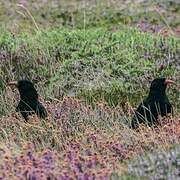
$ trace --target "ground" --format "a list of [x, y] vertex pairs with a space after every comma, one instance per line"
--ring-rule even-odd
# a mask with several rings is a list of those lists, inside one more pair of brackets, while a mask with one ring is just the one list
[[[50, 1], [43, 0], [35, 1], [18, 0], [20, 1], [0, 1], [0, 100], [0, 141], [1, 145], [0, 152], [0, 177], [7, 179], [68, 179], [72, 178], [81, 179], [178, 179], [180, 152], [179, 148], [180, 130], [180, 103], [179, 89], [180, 71], [179, 7], [179, 1], [160, 1], [156, 2], [148, 1], [93, 1], [60, 1], [56, 0]], [[167, 89], [167, 94], [174, 107], [174, 115], [161, 119], [158, 127], [149, 128], [142, 125], [138, 131], [131, 130], [128, 126], [135, 108], [147, 94], [150, 83], [154, 78], [163, 76], [176, 80], [176, 85]], [[24, 78], [30, 79], [36, 84], [41, 100], [50, 114], [47, 119], [39, 121], [36, 117], [32, 117], [26, 124], [17, 112], [15, 114], [15, 108], [19, 99], [18, 92], [7, 86], [7, 81], [16, 80]]]

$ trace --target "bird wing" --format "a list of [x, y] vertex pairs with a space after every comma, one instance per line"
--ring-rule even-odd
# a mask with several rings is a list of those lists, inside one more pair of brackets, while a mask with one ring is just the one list
[[37, 115], [41, 118], [43, 118], [47, 117], [47, 112], [44, 106], [39, 102], [38, 102], [36, 110]]
[[164, 102], [160, 102], [161, 104], [161, 108], [160, 106], [161, 111], [161, 115], [162, 117], [167, 115], [168, 114], [172, 113], [173, 115], [173, 108], [170, 102], [168, 101], [162, 101]]
[[147, 99], [143, 101], [144, 102], [140, 104], [135, 112], [134, 116], [131, 123], [132, 128], [137, 128], [140, 123], [145, 123], [150, 125], [156, 120], [157, 112], [156, 113], [155, 108], [153, 102], [152, 102], [148, 99]]
[[33, 109], [25, 102], [21, 100], [20, 101], [17, 107], [16, 108], [16, 112], [20, 112], [22, 116], [23, 116], [26, 121], [28, 120], [28, 115], [32, 114], [33, 113]]

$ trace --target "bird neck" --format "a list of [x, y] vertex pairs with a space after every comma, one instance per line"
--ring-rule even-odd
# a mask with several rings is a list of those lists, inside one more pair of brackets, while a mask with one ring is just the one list
[[20, 93], [20, 96], [22, 100], [27, 102], [30, 101], [37, 101], [38, 99], [38, 95], [36, 91], [26, 91], [22, 93]]
[[153, 97], [157, 99], [162, 98], [160, 97], [165, 97], [166, 96], [166, 92], [164, 91], [150, 91], [149, 93], [149, 97]]

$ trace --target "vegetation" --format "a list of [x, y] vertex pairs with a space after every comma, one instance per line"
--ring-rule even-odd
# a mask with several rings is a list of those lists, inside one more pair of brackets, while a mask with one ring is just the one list
[[[42, 0], [37, 2], [23, 0], [17, 5], [17, 1], [6, 1], [0, 2], [0, 20], [1, 24], [0, 31], [0, 112], [0, 140], [1, 144], [0, 153], [0, 178], [9, 179], [19, 178], [26, 179], [66, 179], [70, 178], [85, 179], [130, 179], [169, 178], [174, 179], [178, 178], [180, 152], [179, 148], [180, 108], [179, 84], [180, 76], [179, 72], [180, 68], [180, 41], [178, 32], [179, 24], [179, 8], [178, 1], [159, 1], [155, 3], [143, 1], [131, 3], [127, 1], [60, 1], [56, 0], [50, 1]], [[150, 128], [141, 126], [138, 132], [128, 128], [134, 109], [147, 94], [150, 82], [156, 77], [163, 77], [174, 79], [177, 84], [168, 89], [168, 94], [175, 110], [175, 115], [161, 120], [161, 126]], [[6, 86], [10, 80], [16, 80], [26, 78], [34, 82], [41, 96], [41, 100], [47, 108], [49, 115], [47, 121], [39, 120], [34, 115], [27, 124], [15, 111], [15, 107], [19, 98], [18, 93]]]

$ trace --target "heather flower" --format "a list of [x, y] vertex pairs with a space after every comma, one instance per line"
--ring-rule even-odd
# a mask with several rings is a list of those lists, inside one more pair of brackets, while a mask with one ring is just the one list
[[27, 0], [19, 0], [18, 4], [22, 6], [26, 7], [28, 3]]

